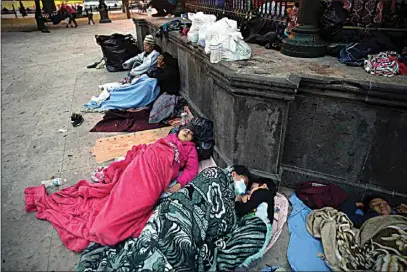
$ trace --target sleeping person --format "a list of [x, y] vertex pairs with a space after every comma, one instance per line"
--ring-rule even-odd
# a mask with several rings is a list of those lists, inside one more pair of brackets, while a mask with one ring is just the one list
[[367, 197], [366, 197], [362, 203], [358, 202], [355, 202], [350, 199], [346, 200], [341, 206], [341, 211], [345, 213], [352, 222], [356, 228], [360, 228], [368, 219], [378, 216], [383, 215], [387, 215], [396, 214], [400, 215], [407, 216], [407, 205], [402, 204], [395, 209], [392, 208], [387, 200], [383, 197], [376, 195], [372, 195]]
[[[163, 191], [176, 192], [194, 179], [198, 172], [198, 157], [196, 147], [193, 141], [197, 134], [196, 128], [191, 125], [186, 125], [176, 134], [171, 134], [149, 145], [142, 144], [133, 147], [126, 155], [124, 160], [111, 163], [103, 172], [103, 178], [96, 184], [83, 179], [73, 186], [52, 194], [48, 195], [45, 186], [31, 187], [25, 190], [26, 212], [37, 212], [36, 218], [50, 221], [58, 232], [62, 241], [67, 248], [76, 252], [80, 252], [92, 242], [111, 246], [130, 237], [138, 237], [152, 213]], [[168, 189], [169, 184], [173, 180], [177, 180], [176, 184]]]
[[235, 209], [238, 217], [242, 217], [249, 214], [253, 213], [258, 215], [259, 210], [259, 206], [264, 203], [267, 204], [267, 209], [263, 212], [267, 212], [267, 217], [272, 224], [274, 216], [274, 198], [276, 193], [276, 189], [274, 184], [271, 179], [259, 178], [252, 182], [250, 187], [250, 191], [244, 195], [240, 194], [236, 196], [235, 203]]

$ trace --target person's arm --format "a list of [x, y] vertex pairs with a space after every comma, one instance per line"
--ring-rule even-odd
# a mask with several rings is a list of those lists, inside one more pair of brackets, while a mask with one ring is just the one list
[[197, 149], [194, 147], [190, 149], [186, 163], [186, 164], [181, 175], [177, 178], [177, 183], [178, 183], [183, 187], [195, 178], [198, 173], [199, 169], [199, 168]]
[[142, 53], [141, 53], [136, 56], [129, 59], [122, 64], [122, 65], [124, 69], [131, 69], [131, 68], [135, 62], [142, 62], [143, 58], [143, 56], [144, 52]]
[[251, 195], [250, 199], [246, 203], [242, 202], [235, 202], [235, 209], [240, 218], [241, 217], [251, 212], [258, 207], [261, 203], [265, 202], [268, 203], [267, 197], [270, 196], [268, 192], [264, 190], [257, 190]]
[[366, 220], [365, 216], [358, 214], [356, 214], [356, 211], [358, 208], [355, 202], [351, 200], [347, 199], [341, 206], [341, 211], [345, 213], [352, 222], [356, 228], [360, 228], [361, 226]]
[[141, 64], [135, 67], [130, 71], [130, 75], [135, 76], [147, 73], [150, 69], [151, 68], [156, 66], [157, 65], [157, 61], [158, 55], [153, 52], [141, 63]]

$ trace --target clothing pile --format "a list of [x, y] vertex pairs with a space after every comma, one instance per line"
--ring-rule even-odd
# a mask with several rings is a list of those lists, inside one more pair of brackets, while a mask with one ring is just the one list
[[160, 26], [159, 30], [157, 31], [155, 35], [157, 38], [161, 38], [163, 35], [166, 36], [167, 36], [169, 32], [174, 31], [182, 32], [184, 29], [188, 29], [191, 27], [191, 23], [190, 23], [187, 21], [183, 20], [180, 18], [174, 18], [174, 19]]
[[400, 55], [393, 51], [384, 52], [374, 55], [368, 55], [368, 59], [364, 61], [364, 68], [367, 73], [380, 76], [384, 76], [391, 77], [395, 75], [400, 74], [407, 75], [407, 67], [404, 63], [400, 61]]
[[383, 34], [380, 33], [376, 35], [368, 37], [360, 42], [351, 44], [347, 46], [340, 51], [339, 61], [347, 65], [354, 66], [363, 66], [365, 71], [370, 74], [390, 77], [398, 74], [407, 75], [407, 67], [406, 54], [402, 52], [399, 54], [395, 51], [396, 47], [390, 39]]
[[365, 39], [358, 43], [351, 44], [342, 49], [340, 53], [339, 61], [347, 65], [354, 66], [362, 66], [364, 62], [368, 57], [369, 54], [377, 54], [381, 52], [388, 51], [394, 51], [395, 47], [392, 41], [385, 35], [381, 33], [377, 33], [379, 34], [369, 37], [365, 38]]
[[154, 129], [167, 126], [166, 124], [160, 123], [149, 123], [148, 119], [150, 115], [150, 109], [148, 108], [133, 112], [120, 110], [110, 110], [104, 115], [102, 120], [97, 123], [89, 132], [135, 132]]
[[281, 46], [282, 41], [285, 37], [284, 33], [286, 26], [284, 23], [271, 21], [261, 16], [257, 16], [248, 21], [243, 24], [242, 29], [242, 35], [247, 43], [251, 43], [256, 44], [263, 46], [267, 49], [274, 49], [279, 50]]

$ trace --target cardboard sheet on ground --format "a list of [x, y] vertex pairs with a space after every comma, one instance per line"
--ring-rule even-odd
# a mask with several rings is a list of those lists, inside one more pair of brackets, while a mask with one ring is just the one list
[[157, 129], [149, 130], [133, 133], [123, 135], [119, 135], [110, 137], [97, 139], [95, 145], [92, 150], [92, 154], [95, 158], [97, 163], [101, 163], [112, 160], [116, 158], [121, 156], [125, 156], [127, 152], [135, 145], [144, 144], [149, 144], [155, 142], [157, 139], [162, 138], [167, 136], [172, 127], [166, 127]]

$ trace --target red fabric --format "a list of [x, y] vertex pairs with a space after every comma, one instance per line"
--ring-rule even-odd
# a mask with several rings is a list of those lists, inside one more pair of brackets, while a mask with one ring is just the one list
[[151, 214], [160, 195], [167, 189], [173, 175], [173, 169], [174, 149], [165, 139], [161, 139], [149, 146], [144, 145], [134, 146], [127, 154], [125, 160], [113, 163], [104, 171], [105, 177], [103, 183], [94, 183], [82, 180], [75, 185], [48, 196], [44, 185], [37, 187], [29, 187], [25, 191], [26, 212], [37, 212], [36, 218], [50, 221], [57, 231], [66, 247], [76, 252], [80, 252], [86, 248], [91, 241], [106, 245], [113, 245], [132, 236], [137, 237], [144, 227]]
[[333, 184], [327, 184], [319, 182], [308, 181], [308, 182], [299, 183], [295, 187], [295, 192], [298, 198], [307, 206], [312, 209], [319, 209], [324, 207], [328, 207], [339, 208], [344, 201], [348, 198], [348, 194], [340, 187]]
[[399, 73], [403, 75], [407, 75], [407, 65], [403, 63], [404, 62], [398, 60], [395, 56], [389, 56], [389, 59], [392, 61], [396, 61], [398, 63], [399, 69]]
[[[181, 142], [178, 138], [176, 133], [168, 135], [166, 138], [171, 142], [174, 143], [179, 151], [178, 157], [177, 159], [177, 154], [175, 157], [173, 171], [173, 176], [172, 180], [177, 179], [177, 181], [183, 187], [195, 178], [198, 173], [199, 169], [198, 155], [195, 143], [191, 142]], [[179, 175], [179, 170], [183, 169], [182, 175]]]
[[148, 109], [136, 112], [132, 112], [117, 110], [110, 110], [104, 115], [103, 120], [99, 121], [89, 132], [136, 132], [164, 127], [169, 125], [160, 123], [158, 124], [151, 124], [148, 122], [150, 111]]

